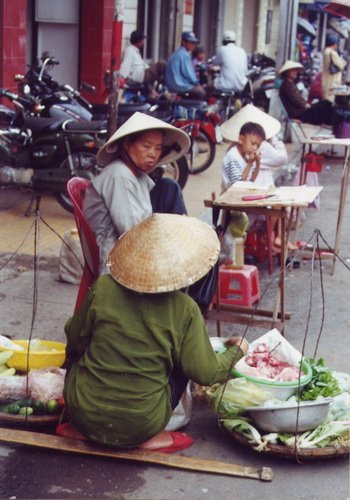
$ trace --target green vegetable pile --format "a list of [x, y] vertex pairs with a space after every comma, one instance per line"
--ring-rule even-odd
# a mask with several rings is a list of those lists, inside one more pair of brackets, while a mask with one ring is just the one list
[[294, 449], [295, 443], [298, 449], [307, 448], [320, 448], [332, 445], [349, 446], [350, 436], [350, 384], [344, 385], [344, 381], [348, 382], [349, 374], [334, 374], [326, 365], [323, 358], [317, 360], [311, 359], [307, 360], [312, 369], [312, 378], [309, 384], [304, 387], [300, 394], [300, 400], [307, 401], [332, 397], [328, 418], [316, 428], [296, 435], [283, 433], [277, 433], [261, 434], [259, 430], [255, 428], [252, 421], [245, 412], [245, 407], [252, 406], [259, 406], [272, 398], [253, 383], [253, 385], [243, 379], [233, 379], [228, 382], [223, 393], [224, 386], [217, 383], [207, 394], [211, 407], [219, 416], [222, 424], [230, 431], [235, 431], [245, 436], [257, 451], [263, 451], [268, 443], [281, 444]]
[[335, 396], [341, 392], [336, 378], [332, 375], [332, 371], [325, 365], [325, 361], [321, 358], [317, 361], [311, 358], [308, 361], [312, 369], [312, 378], [309, 384], [305, 386], [300, 395], [300, 399], [304, 401], [311, 400], [316, 400], [319, 396], [326, 397]]
[[50, 400], [45, 403], [41, 401], [28, 398], [20, 400], [14, 401], [8, 404], [0, 406], [0, 412], [10, 414], [16, 415], [17, 414], [25, 416], [34, 415], [54, 415], [60, 412], [60, 406], [58, 400]]

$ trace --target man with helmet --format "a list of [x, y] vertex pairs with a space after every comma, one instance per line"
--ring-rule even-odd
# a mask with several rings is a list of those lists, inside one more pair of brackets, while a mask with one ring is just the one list
[[182, 40], [181, 45], [170, 57], [166, 65], [165, 80], [167, 89], [172, 93], [187, 93], [191, 97], [199, 99], [205, 99], [206, 93], [202, 85], [200, 85], [192, 64], [191, 55], [193, 50], [199, 41], [193, 32], [183, 32], [181, 39]]
[[220, 74], [215, 78], [213, 86], [220, 91], [231, 91], [240, 92], [244, 89], [248, 82], [247, 75], [248, 65], [247, 54], [243, 48], [237, 46], [236, 41], [236, 34], [232, 31], [224, 31], [222, 46], [219, 47], [212, 61], [213, 64], [220, 67]]

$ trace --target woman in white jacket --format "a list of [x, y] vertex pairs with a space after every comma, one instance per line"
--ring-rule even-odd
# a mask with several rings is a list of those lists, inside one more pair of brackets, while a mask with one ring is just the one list
[[279, 140], [275, 136], [268, 140], [264, 140], [259, 148], [260, 158], [260, 169], [257, 177], [254, 183], [262, 187], [273, 187], [275, 184], [273, 175], [274, 171], [286, 165], [288, 161], [288, 156], [286, 148], [283, 142]]

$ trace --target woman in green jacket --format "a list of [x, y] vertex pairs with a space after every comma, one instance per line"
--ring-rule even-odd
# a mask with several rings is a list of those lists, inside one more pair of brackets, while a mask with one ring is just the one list
[[[229, 348], [222, 354], [216, 354], [212, 349], [201, 313], [193, 299], [181, 291], [207, 273], [217, 260], [219, 253], [219, 242], [214, 230], [207, 224], [191, 217], [169, 214], [155, 214], [139, 224], [119, 238], [109, 257], [110, 274], [102, 275], [91, 289], [81, 309], [66, 324], [68, 372], [65, 383], [64, 394], [69, 421], [80, 434], [95, 442], [122, 448], [138, 448], [168, 452], [173, 452], [190, 446], [193, 440], [184, 433], [163, 431], [190, 378], [201, 385], [209, 385], [225, 380], [234, 363], [242, 357], [247, 348], [247, 343], [241, 339], [231, 339]], [[67, 426], [58, 428], [58, 433], [66, 435]]]

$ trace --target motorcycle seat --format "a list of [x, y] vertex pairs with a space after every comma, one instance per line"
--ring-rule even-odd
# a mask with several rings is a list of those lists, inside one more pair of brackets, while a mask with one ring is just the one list
[[69, 120], [64, 124], [63, 129], [74, 132], [86, 132], [90, 133], [95, 132], [107, 132], [107, 120], [96, 120], [92, 121], [80, 120]]
[[62, 126], [66, 119], [59, 119], [47, 118], [31, 116], [32, 117], [26, 117], [24, 124], [26, 128], [29, 128], [34, 136], [44, 133], [50, 133], [62, 130]]
[[206, 101], [189, 99], [179, 99], [181, 100], [176, 100], [173, 105], [180, 106], [187, 108], [205, 109], [208, 105]]

